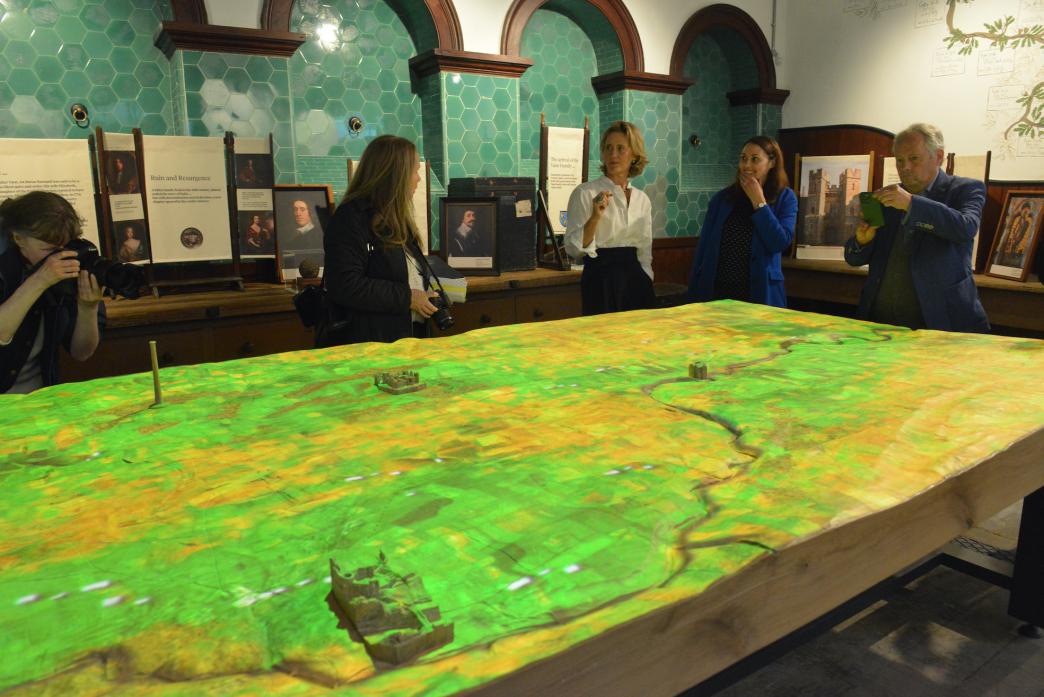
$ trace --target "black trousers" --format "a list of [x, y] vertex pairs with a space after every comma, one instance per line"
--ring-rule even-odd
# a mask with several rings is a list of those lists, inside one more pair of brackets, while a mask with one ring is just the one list
[[581, 283], [583, 316], [621, 311], [655, 308], [656, 302], [652, 281], [639, 264], [636, 247], [617, 247], [613, 248], [598, 248], [596, 257], [585, 257]]

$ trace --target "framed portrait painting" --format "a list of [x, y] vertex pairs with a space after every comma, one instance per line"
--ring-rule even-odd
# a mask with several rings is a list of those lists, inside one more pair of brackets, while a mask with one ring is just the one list
[[443, 197], [441, 201], [441, 213], [440, 217], [441, 231], [439, 249], [449, 265], [465, 275], [498, 275], [496, 238], [497, 208], [498, 202], [496, 198], [475, 198]]
[[324, 264], [323, 233], [333, 211], [333, 200], [331, 188], [326, 185], [278, 185], [273, 190], [277, 266], [281, 282], [301, 278], [317, 278], [321, 276]]
[[1044, 219], [1044, 191], [1024, 190], [1009, 190], [1006, 195], [1001, 218], [992, 245], [987, 266], [987, 275], [1016, 280], [1024, 282], [1030, 271], [1030, 263], [1039, 240]]
[[119, 261], [127, 263], [145, 263], [150, 261], [150, 253], [147, 234], [145, 232], [145, 219], [125, 220], [114, 222], [112, 228], [113, 240], [110, 244], [110, 248], [114, 250], [113, 256]]
[[107, 164], [106, 181], [109, 194], [129, 194], [140, 193], [136, 153], [132, 151], [108, 151], [107, 156]]

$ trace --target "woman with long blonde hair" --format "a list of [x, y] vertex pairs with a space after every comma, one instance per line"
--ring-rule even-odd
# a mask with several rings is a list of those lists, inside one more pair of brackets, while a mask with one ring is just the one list
[[428, 336], [426, 320], [438, 309], [429, 300], [436, 293], [426, 290], [427, 281], [418, 260], [422, 253], [412, 211], [412, 196], [419, 182], [419, 159], [415, 145], [407, 139], [384, 134], [374, 139], [364, 151], [346, 192], [324, 235], [325, 262], [324, 281], [333, 310], [331, 319], [317, 327], [317, 346], [327, 346], [370, 341], [392, 342], [401, 338]]

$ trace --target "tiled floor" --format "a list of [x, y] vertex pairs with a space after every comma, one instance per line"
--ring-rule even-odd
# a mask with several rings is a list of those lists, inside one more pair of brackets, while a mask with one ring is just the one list
[[[874, 605], [717, 694], [722, 697], [1044, 697], [1044, 639], [1026, 639], [1016, 632], [1021, 623], [1007, 615], [1008, 591], [948, 568], [939, 567], [887, 599]], [[975, 530], [970, 536], [1001, 548], [1014, 548], [1020, 509], [1014, 506]]]

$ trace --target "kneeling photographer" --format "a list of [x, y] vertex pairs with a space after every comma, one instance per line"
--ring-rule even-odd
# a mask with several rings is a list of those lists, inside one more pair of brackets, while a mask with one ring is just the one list
[[104, 306], [100, 304], [103, 289], [94, 275], [81, 268], [77, 252], [63, 248], [82, 234], [81, 220], [69, 202], [55, 193], [36, 191], [0, 203], [0, 393], [25, 393], [57, 383], [58, 345], [62, 345], [75, 360], [84, 361], [94, 353], [99, 343], [99, 324], [104, 321]]
[[429, 274], [418, 241], [418, 232], [412, 216], [411, 199], [419, 181], [419, 160], [414, 143], [400, 137], [385, 135], [374, 139], [364, 151], [344, 197], [327, 227], [324, 238], [325, 260], [324, 280], [329, 311], [316, 328], [316, 346], [321, 347], [370, 341], [391, 342], [407, 337], [423, 338], [429, 336], [427, 319], [433, 318], [442, 330], [454, 323], [439, 294], [427, 288]]

